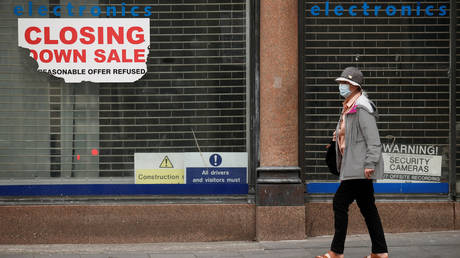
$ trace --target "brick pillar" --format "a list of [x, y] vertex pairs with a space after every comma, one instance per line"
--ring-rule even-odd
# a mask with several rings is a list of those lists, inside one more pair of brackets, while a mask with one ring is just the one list
[[300, 179], [300, 171], [298, 157], [299, 142], [298, 135], [298, 0], [260, 0], [260, 162], [261, 166], [257, 170], [256, 201], [257, 205], [256, 216], [256, 235], [259, 240], [305, 239], [305, 221], [304, 186]]

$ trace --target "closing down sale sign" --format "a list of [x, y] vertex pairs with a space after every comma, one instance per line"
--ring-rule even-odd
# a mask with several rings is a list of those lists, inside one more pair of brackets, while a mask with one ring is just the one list
[[150, 41], [149, 18], [123, 19], [112, 18], [108, 19], [97, 18], [79, 19], [26, 18], [28, 19], [18, 19], [18, 46], [30, 49], [30, 56], [38, 62], [38, 71], [48, 73], [64, 79], [68, 83], [78, 83], [84, 81], [103, 83], [108, 82], [133, 82], [141, 78], [147, 71], [146, 63]]

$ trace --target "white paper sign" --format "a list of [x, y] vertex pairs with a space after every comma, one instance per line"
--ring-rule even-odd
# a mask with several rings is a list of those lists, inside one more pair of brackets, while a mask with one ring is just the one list
[[31, 50], [30, 56], [38, 62], [38, 71], [48, 73], [64, 79], [66, 83], [78, 83], [84, 81], [103, 83], [132, 82], [140, 79], [147, 71], [146, 63], [150, 44], [150, 27], [148, 18], [112, 18], [108, 19], [100, 18], [29, 18], [25, 19], [18, 19], [18, 46]]
[[442, 156], [436, 155], [424, 155], [427, 154], [437, 154], [438, 148], [433, 146], [411, 145], [395, 145], [390, 148], [389, 146], [384, 146], [384, 150], [389, 151], [383, 153], [384, 165], [384, 179], [393, 180], [418, 181], [440, 181], [442, 162]]

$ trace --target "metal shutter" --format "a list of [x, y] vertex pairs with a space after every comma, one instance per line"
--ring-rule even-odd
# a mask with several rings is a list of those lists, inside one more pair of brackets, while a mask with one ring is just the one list
[[[380, 115], [379, 126], [382, 143], [391, 143], [391, 136], [396, 137], [396, 143], [409, 144], [427, 144], [440, 146], [443, 151], [443, 179], [447, 179], [448, 169], [449, 101], [449, 15], [443, 16], [401, 16], [401, 6], [410, 5], [416, 10], [416, 1], [366, 1], [371, 7], [377, 4], [384, 6], [392, 4], [397, 7], [397, 15], [389, 16], [382, 13], [377, 17], [373, 15], [365, 17], [362, 10], [357, 10], [357, 16], [344, 15], [339, 17], [333, 15], [325, 16], [324, 11], [318, 16], [304, 15], [303, 42], [303, 116], [303, 171], [307, 180], [326, 180], [334, 178], [328, 172], [324, 162], [325, 146], [329, 141], [337, 123], [343, 99], [339, 97], [337, 85], [334, 81], [345, 67], [353, 65], [359, 67], [365, 75], [364, 88], [369, 93], [369, 97], [376, 102]], [[329, 1], [331, 6], [342, 5], [346, 7], [353, 5], [361, 6], [365, 1]], [[434, 5], [434, 11], [438, 12], [441, 5], [449, 6], [449, 1], [423, 1], [421, 6]], [[304, 10], [310, 10], [313, 5], [318, 5], [319, 1], [304, 1]]]

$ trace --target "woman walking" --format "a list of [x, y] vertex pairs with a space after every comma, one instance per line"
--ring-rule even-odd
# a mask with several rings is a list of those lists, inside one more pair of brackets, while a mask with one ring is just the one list
[[354, 67], [347, 67], [336, 80], [339, 84], [340, 95], [345, 98], [341, 115], [332, 139], [336, 142], [336, 153], [337, 168], [340, 173], [340, 185], [335, 194], [333, 202], [335, 232], [330, 251], [315, 258], [343, 258], [345, 238], [347, 233], [348, 219], [348, 208], [355, 199], [365, 220], [372, 242], [372, 252], [366, 258], [389, 258], [383, 229], [377, 208], [375, 203], [373, 183], [374, 179], [382, 178], [383, 172], [383, 160], [381, 150], [381, 144], [376, 123], [377, 109], [373, 102], [368, 99], [361, 86], [363, 80], [363, 76], [360, 70]]

